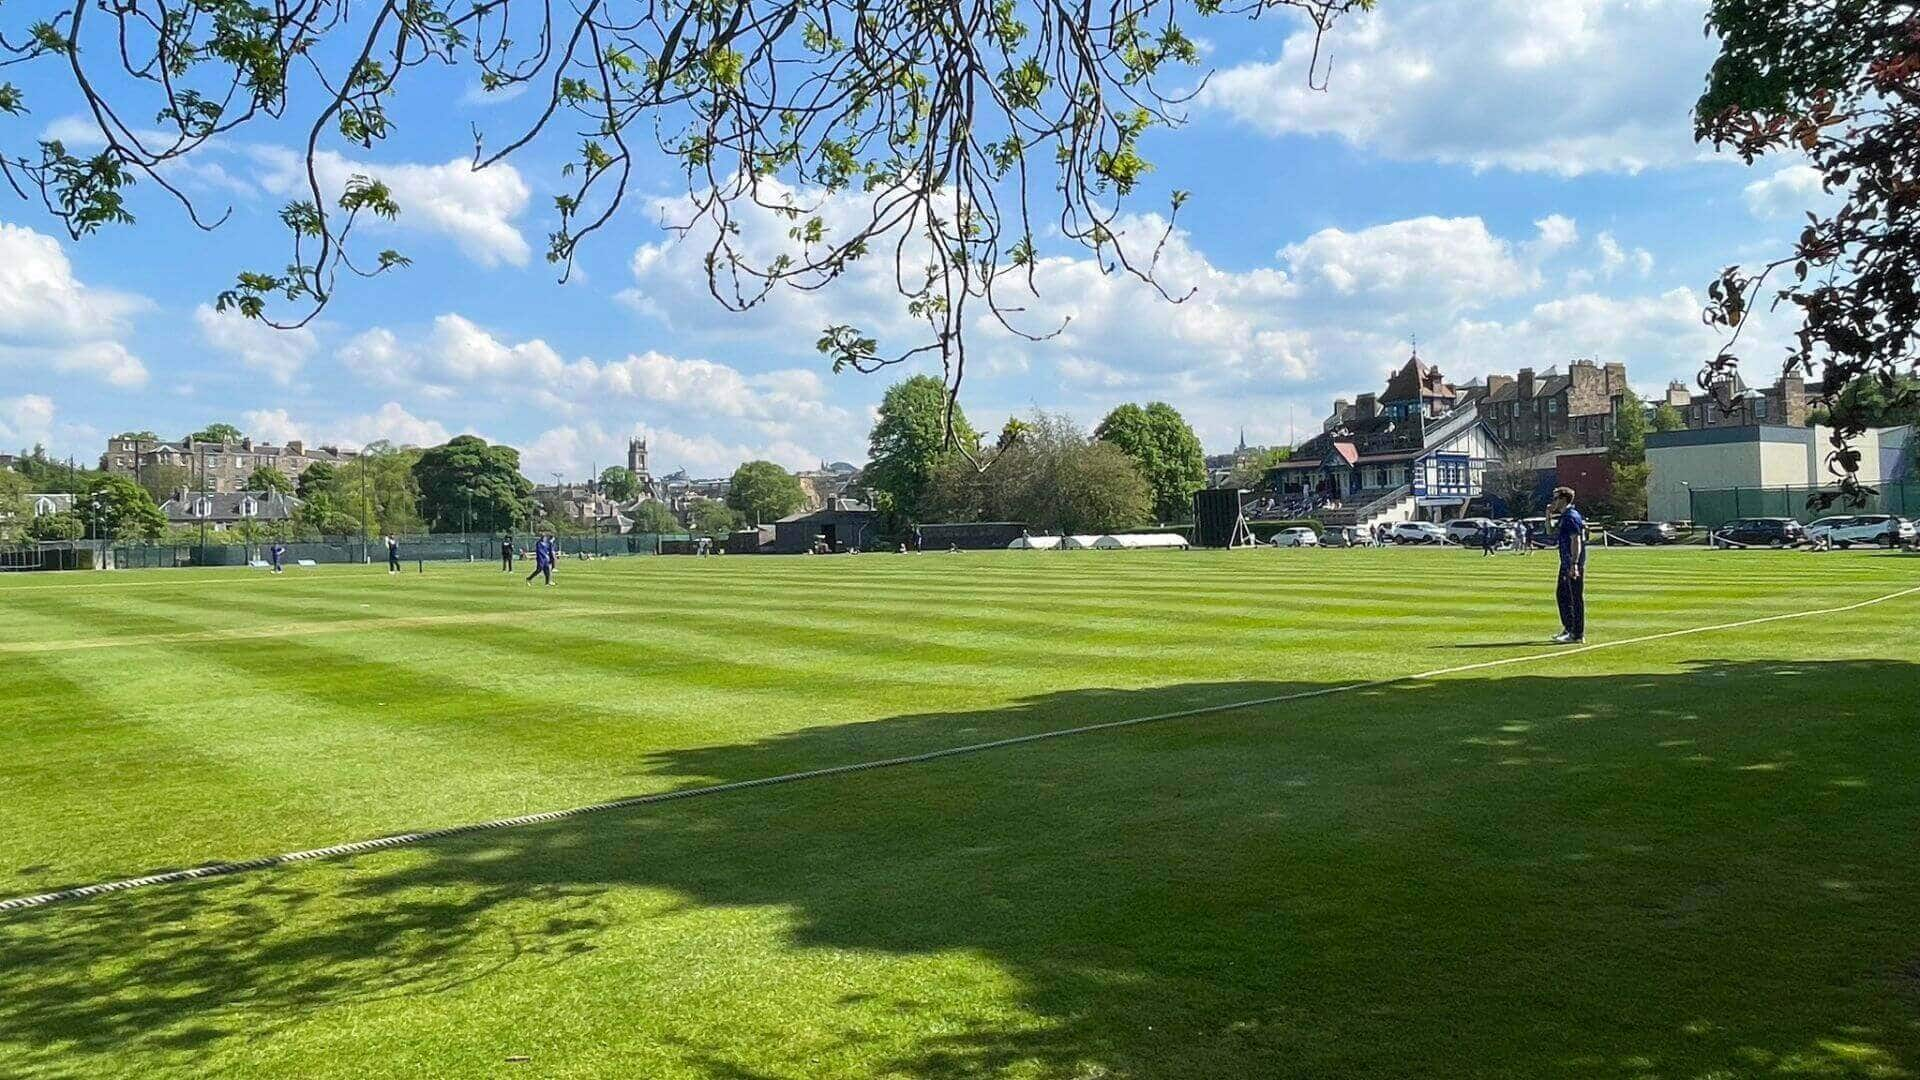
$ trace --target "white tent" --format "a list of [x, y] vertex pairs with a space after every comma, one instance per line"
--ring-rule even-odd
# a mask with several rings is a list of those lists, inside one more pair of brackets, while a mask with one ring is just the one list
[[1090, 535], [1076, 535], [1062, 538], [1060, 546], [1062, 550], [1079, 550], [1090, 549], [1096, 546], [1101, 537]]
[[1061, 547], [1062, 538], [1055, 536], [1023, 536], [1014, 540], [1007, 545], [1010, 550], [1051, 550]]
[[1127, 534], [1102, 536], [1096, 539], [1092, 546], [1101, 549], [1183, 549], [1188, 547], [1188, 540], [1177, 534], [1164, 533], [1160, 534]]

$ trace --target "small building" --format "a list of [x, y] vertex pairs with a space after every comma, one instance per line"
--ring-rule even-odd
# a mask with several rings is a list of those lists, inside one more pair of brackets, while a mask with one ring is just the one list
[[68, 493], [29, 493], [24, 497], [30, 517], [37, 518], [52, 514], [70, 512], [75, 509], [75, 495]]
[[[1757, 424], [1649, 433], [1647, 440], [1649, 518], [1656, 520], [1691, 520], [1714, 527], [1735, 516], [1801, 516], [1805, 506], [1794, 506], [1788, 492], [1837, 487], [1838, 477], [1828, 468], [1827, 457], [1832, 448], [1830, 428], [1762, 425]], [[1854, 443], [1861, 456], [1857, 476], [1871, 487], [1899, 481], [1913, 430], [1912, 426], [1868, 430]], [[1780, 508], [1755, 500], [1755, 507], [1766, 505], [1769, 513], [1742, 511], [1737, 491], [1773, 491], [1779, 496]], [[1734, 508], [1725, 514], [1716, 508], [1724, 505]]]
[[302, 500], [274, 491], [178, 493], [160, 505], [160, 509], [172, 526], [197, 526], [204, 524], [216, 530], [221, 530], [247, 522], [266, 523], [285, 522], [292, 517]]
[[761, 547], [762, 552], [781, 554], [805, 554], [821, 549], [834, 553], [866, 549], [879, 519], [879, 512], [862, 504], [842, 499], [834, 499], [821, 509], [795, 514], [775, 522], [773, 543]]

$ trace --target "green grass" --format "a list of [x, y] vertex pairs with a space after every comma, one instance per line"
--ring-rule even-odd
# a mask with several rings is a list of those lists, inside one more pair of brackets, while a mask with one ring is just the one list
[[[0, 916], [0, 1076], [1237, 1077], [1920, 1077], [1920, 594], [1850, 613], [1676, 637], [818, 781], [728, 794]], [[1455, 551], [1264, 551], [625, 561], [563, 566], [553, 590], [462, 565], [390, 578], [378, 568], [25, 576], [0, 581], [0, 898], [166, 869], [1552, 651], [1552, 562]], [[1604, 641], [1850, 603], [1920, 584], [1920, 560], [1896, 555], [1595, 551], [1589, 640]]]

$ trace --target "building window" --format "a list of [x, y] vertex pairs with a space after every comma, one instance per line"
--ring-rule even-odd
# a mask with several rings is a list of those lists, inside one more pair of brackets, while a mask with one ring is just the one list
[[1376, 474], [1375, 483], [1377, 487], [1385, 487], [1389, 482], [1388, 478], [1389, 474], [1387, 469], [1381, 468], [1376, 470]]
[[1764, 399], [1759, 399], [1754, 402], [1754, 414], [1757, 419], [1764, 419], [1768, 418], [1769, 403]]
[[1558, 414], [1560, 402], [1558, 398], [1547, 398], [1547, 412], [1550, 414]]

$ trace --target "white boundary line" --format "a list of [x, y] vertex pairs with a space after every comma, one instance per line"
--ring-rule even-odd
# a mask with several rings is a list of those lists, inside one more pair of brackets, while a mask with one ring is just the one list
[[237, 874], [301, 862], [437, 841], [468, 834], [540, 824], [623, 809], [921, 763], [1038, 742], [1177, 719], [1185, 719], [1550, 659], [1674, 638], [1792, 620], [1845, 613], [1920, 593], [1920, 585], [1847, 605], [1773, 615], [1647, 635], [1322, 688], [1071, 727], [887, 758], [627, 798], [596, 804], [371, 839], [113, 881], [0, 900], [0, 915], [141, 888]]

